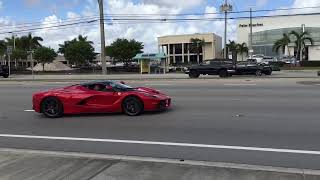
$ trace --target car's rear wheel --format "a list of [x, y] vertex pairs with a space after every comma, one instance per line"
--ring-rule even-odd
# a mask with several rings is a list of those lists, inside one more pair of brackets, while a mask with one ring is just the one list
[[219, 73], [219, 77], [223, 78], [228, 77], [228, 71], [226, 70], [220, 70]]
[[189, 77], [192, 78], [199, 78], [200, 74], [196, 71], [195, 70], [191, 70], [189, 74]]
[[261, 70], [257, 70], [255, 74], [257, 76], [262, 76], [262, 74], [263, 74]]
[[128, 97], [126, 98], [125, 98], [122, 104], [122, 108], [125, 114], [129, 115], [130, 116], [136, 116], [140, 115], [143, 111], [144, 110], [143, 105], [144, 104], [140, 101], [141, 100], [135, 97]]
[[63, 105], [60, 100], [55, 97], [49, 97], [45, 99], [44, 99], [41, 104], [41, 111], [46, 117], [51, 118], [57, 118], [62, 116], [63, 114]]
[[4, 74], [3, 76], [4, 78], [8, 78], [9, 76], [9, 74]]

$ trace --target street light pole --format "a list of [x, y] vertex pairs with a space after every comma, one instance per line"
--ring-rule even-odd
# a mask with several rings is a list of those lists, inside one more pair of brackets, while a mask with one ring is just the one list
[[105, 36], [104, 23], [104, 19], [103, 4], [103, 0], [98, 0], [100, 16], [100, 28], [101, 44], [101, 52], [100, 56], [102, 65], [102, 73], [103, 75], [107, 74], [106, 62], [105, 55]]
[[249, 52], [249, 57], [252, 58], [253, 52], [253, 32], [252, 17], [252, 8], [250, 8], [250, 37]]
[[227, 60], [228, 59], [227, 50], [227, 19], [228, 11], [232, 11], [232, 7], [229, 3], [228, 5], [228, 1], [226, 0], [225, 1], [225, 3], [224, 4], [220, 6], [220, 11], [223, 12], [224, 12], [225, 16], [225, 25], [224, 40], [224, 56]]

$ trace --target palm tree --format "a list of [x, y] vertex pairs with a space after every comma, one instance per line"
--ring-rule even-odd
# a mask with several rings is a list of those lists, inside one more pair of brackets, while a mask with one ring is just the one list
[[227, 52], [231, 52], [232, 53], [232, 57], [233, 61], [236, 61], [237, 60], [238, 46], [236, 42], [234, 41], [230, 41], [229, 39], [229, 43], [227, 45]]
[[[205, 44], [205, 40], [203, 39], [195, 38], [191, 38], [190, 41], [191, 45], [190, 43], [189, 51], [195, 52], [197, 55], [197, 62], [199, 62], [200, 53], [205, 51], [203, 49], [203, 48]], [[203, 54], [203, 58], [204, 60], [204, 56]]]
[[314, 43], [313, 39], [309, 36], [309, 33], [305, 31], [306, 32], [302, 32], [300, 33], [295, 31], [291, 31], [290, 34], [291, 36], [292, 34], [295, 38], [295, 44], [297, 48], [296, 58], [297, 60], [299, 56], [300, 54], [300, 56], [299, 60], [302, 61], [303, 59], [303, 51], [305, 50], [306, 46], [306, 42], [310, 41], [309, 42], [313, 45]]
[[[288, 34], [284, 33], [282, 38], [276, 41], [273, 46], [273, 51], [275, 52], [279, 52], [280, 48], [283, 55], [285, 53], [285, 49], [291, 42], [291, 40]], [[290, 49], [289, 51], [289, 57], [290, 55]]]
[[241, 43], [243, 44], [237, 44], [237, 51], [241, 56], [243, 62], [243, 54], [247, 53], [245, 54], [247, 54], [249, 50], [246, 43]]

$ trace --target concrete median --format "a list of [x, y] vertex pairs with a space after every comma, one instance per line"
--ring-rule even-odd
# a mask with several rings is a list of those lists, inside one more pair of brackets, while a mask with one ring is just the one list
[[100, 180], [156, 180], [160, 179], [187, 180], [204, 180], [208, 179], [225, 180], [315, 180], [320, 179], [320, 171], [314, 170], [281, 168], [261, 166], [224, 163], [203, 162], [195, 161], [184, 161], [165, 159], [161, 159], [121, 156], [112, 156], [96, 154], [71, 153], [10, 149], [0, 149], [0, 179], [12, 179], [16, 180], [33, 179], [45, 179], [49, 180], [58, 179], [79, 180], [83, 179]]

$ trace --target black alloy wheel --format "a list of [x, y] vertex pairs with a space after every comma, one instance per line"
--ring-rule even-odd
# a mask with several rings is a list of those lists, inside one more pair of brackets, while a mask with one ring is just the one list
[[44, 99], [42, 103], [41, 104], [41, 111], [46, 117], [51, 118], [57, 118], [62, 116], [63, 114], [63, 106], [59, 99], [58, 99], [54, 97], [49, 97], [45, 99]]
[[143, 104], [138, 98], [134, 97], [129, 97], [127, 98], [123, 101], [122, 106], [124, 113], [130, 116], [136, 116], [140, 115], [143, 111]]
[[226, 70], [220, 70], [219, 73], [219, 77], [224, 78], [228, 77], [229, 75], [228, 76], [228, 71]]

